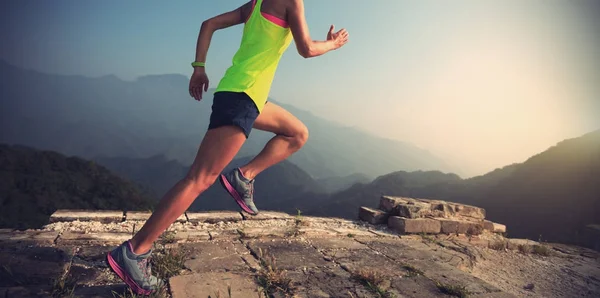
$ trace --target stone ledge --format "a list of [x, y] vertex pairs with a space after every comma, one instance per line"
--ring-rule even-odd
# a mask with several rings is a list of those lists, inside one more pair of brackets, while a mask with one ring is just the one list
[[441, 233], [446, 234], [466, 234], [477, 235], [481, 234], [481, 233], [484, 228], [483, 222], [475, 222], [463, 220], [452, 219], [448, 219], [442, 218], [444, 219], [437, 219], [441, 224]]
[[97, 221], [102, 223], [121, 222], [124, 220], [124, 211], [104, 210], [96, 210], [92, 211], [86, 210], [74, 210], [62, 209], [58, 210], [52, 214], [49, 220], [50, 223], [59, 222], [86, 221]]
[[[143, 211], [127, 211], [125, 214], [125, 220], [128, 221], [144, 221], [148, 220], [152, 213], [151, 212]], [[187, 222], [187, 218], [186, 218], [185, 214], [183, 214], [177, 218], [175, 222], [178, 223], [182, 223]]]
[[6, 231], [0, 233], [0, 241], [33, 241], [37, 243], [42, 243], [46, 244], [53, 243], [57, 238], [60, 232], [54, 231], [45, 231], [27, 230], [25, 231], [14, 231], [10, 232]]
[[359, 212], [359, 218], [362, 220], [372, 224], [383, 224], [387, 222], [389, 215], [384, 211], [369, 208], [365, 207], [360, 207]]
[[291, 215], [286, 213], [281, 212], [269, 211], [260, 211], [258, 215], [251, 215], [240, 213], [244, 220], [262, 220], [281, 219], [291, 219], [295, 218]]
[[411, 219], [395, 216], [391, 216], [388, 221], [388, 226], [393, 229], [401, 233], [413, 234], [414, 233], [439, 234], [441, 230], [441, 225], [440, 221], [433, 219], [417, 218], [419, 219]]
[[190, 212], [186, 213], [188, 221], [192, 223], [196, 223], [203, 222], [207, 223], [230, 222], [235, 222], [243, 220], [241, 213], [237, 212], [210, 211], [212, 212]]
[[484, 224], [484, 229], [495, 233], [505, 233], [506, 231], [506, 226], [501, 224], [495, 223], [488, 220], [485, 220], [483, 224]]
[[57, 239], [57, 243], [63, 243], [82, 242], [90, 244], [119, 244], [132, 238], [132, 233], [114, 232], [90, 233], [74, 232], [68, 231], [61, 234], [59, 238]]

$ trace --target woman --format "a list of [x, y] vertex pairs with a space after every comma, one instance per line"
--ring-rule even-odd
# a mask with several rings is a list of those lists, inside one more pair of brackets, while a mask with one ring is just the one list
[[[256, 176], [269, 167], [285, 159], [302, 147], [308, 138], [308, 131], [302, 122], [281, 107], [267, 101], [272, 81], [282, 54], [287, 49], [293, 38], [299, 54], [306, 58], [318, 56], [341, 47], [348, 41], [348, 33], [344, 29], [334, 32], [334, 25], [330, 27], [325, 41], [314, 41], [310, 37], [304, 14], [303, 0], [253, 0], [232, 11], [211, 18], [203, 22], [198, 38], [196, 58], [192, 64], [194, 68], [189, 87], [190, 96], [201, 101], [203, 91], [208, 91], [209, 82], [204, 65], [212, 35], [215, 31], [244, 23], [244, 29], [241, 45], [234, 57], [233, 62], [216, 88], [208, 130], [201, 143], [195, 160], [186, 176], [167, 192], [158, 205], [155, 211], [134, 237], [109, 253], [107, 259], [111, 268], [138, 294], [150, 294], [163, 284], [157, 277], [151, 275], [149, 260], [153, 243], [180, 215], [184, 213], [195, 199], [218, 179], [225, 189], [235, 200], [243, 211], [253, 215], [259, 213], [253, 201], [253, 183]], [[275, 135], [258, 155], [246, 165], [226, 173], [220, 174], [231, 161], [249, 136], [252, 128], [271, 132]]]

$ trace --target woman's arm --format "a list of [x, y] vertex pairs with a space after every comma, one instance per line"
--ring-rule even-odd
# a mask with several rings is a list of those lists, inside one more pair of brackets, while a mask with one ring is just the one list
[[196, 62], [205, 62], [213, 33], [218, 30], [226, 28], [243, 23], [244, 23], [246, 18], [251, 11], [252, 7], [252, 1], [251, 1], [232, 11], [221, 14], [206, 20], [202, 24], [198, 38], [195, 59]]
[[319, 56], [343, 46], [348, 41], [348, 34], [346, 30], [342, 29], [337, 32], [333, 32], [334, 26], [331, 26], [327, 36], [327, 40], [323, 41], [316, 41], [311, 39], [305, 17], [303, 0], [291, 0], [287, 12], [288, 20], [296, 45], [298, 52], [302, 57], [307, 58]]

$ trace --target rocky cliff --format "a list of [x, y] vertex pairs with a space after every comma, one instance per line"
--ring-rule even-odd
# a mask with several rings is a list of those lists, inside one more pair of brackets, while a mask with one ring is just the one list
[[[249, 217], [236, 212], [185, 213], [162, 236], [154, 247], [153, 271], [169, 282], [155, 297], [443, 297], [600, 297], [600, 253], [585, 248], [504, 237], [504, 226], [486, 221], [484, 209], [454, 203], [403, 198], [383, 197], [380, 204], [381, 211], [365, 208], [357, 211], [363, 220], [310, 217], [274, 212], [263, 212], [257, 216]], [[143, 212], [57, 210], [42, 229], [22, 231], [0, 230], [0, 297], [134, 297], [105, 265], [105, 253], [127, 239], [141, 227], [150, 214]]]

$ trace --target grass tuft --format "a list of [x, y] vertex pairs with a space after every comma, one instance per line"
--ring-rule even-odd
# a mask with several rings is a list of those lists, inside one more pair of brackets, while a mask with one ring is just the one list
[[385, 277], [379, 272], [371, 269], [361, 268], [353, 273], [352, 276], [354, 279], [358, 281], [366, 287], [370, 292], [374, 294], [379, 298], [394, 298], [394, 295], [383, 288], [383, 284], [385, 281]]
[[291, 279], [287, 275], [287, 271], [279, 269], [276, 264], [276, 260], [274, 256], [267, 253], [263, 253], [262, 249], [259, 249], [259, 258], [261, 265], [261, 269], [257, 273], [256, 280], [265, 296], [268, 297], [272, 294], [279, 292], [283, 294], [293, 295], [294, 289]]
[[466, 288], [465, 286], [459, 285], [453, 285], [443, 284], [438, 282], [436, 285], [441, 292], [445, 294], [461, 298], [465, 298], [468, 297], [469, 293]]

